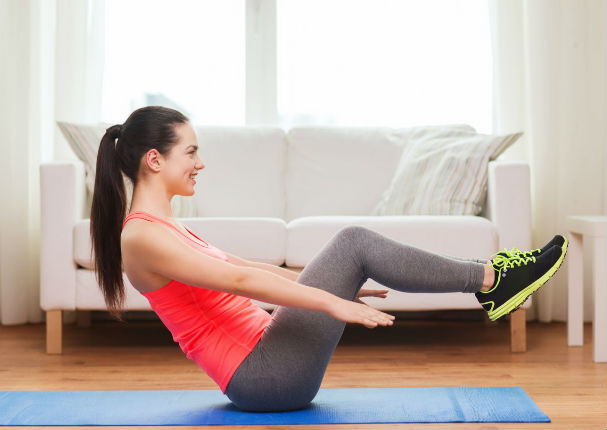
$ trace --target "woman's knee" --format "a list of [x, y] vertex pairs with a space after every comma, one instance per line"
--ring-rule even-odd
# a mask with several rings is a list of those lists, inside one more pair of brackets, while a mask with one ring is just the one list
[[359, 225], [349, 225], [342, 228], [338, 231], [337, 235], [340, 239], [345, 240], [352, 242], [360, 241], [362, 237], [363, 237], [371, 231], [369, 228]]
[[352, 250], [357, 255], [362, 244], [368, 243], [370, 239], [369, 235], [373, 233], [373, 231], [366, 227], [359, 225], [349, 225], [340, 229], [335, 236], [335, 238], [340, 248]]

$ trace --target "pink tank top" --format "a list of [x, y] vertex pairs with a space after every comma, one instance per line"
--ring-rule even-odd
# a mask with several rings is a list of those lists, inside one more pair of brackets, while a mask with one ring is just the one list
[[[223, 393], [236, 369], [258, 342], [272, 318], [268, 312], [252, 302], [250, 298], [224, 292], [196, 287], [173, 280], [157, 290], [141, 294], [149, 301], [151, 307], [171, 333], [174, 341], [178, 343], [187, 357], [197, 363], [218, 385]], [[124, 219], [123, 228], [127, 221], [133, 218], [138, 218], [153, 222], [160, 222], [174, 229], [186, 243], [197, 250], [213, 257], [228, 261], [228, 257], [219, 249], [199, 238], [186, 227], [187, 231], [206, 245], [197, 242], [170, 223], [145, 212], [137, 211], [131, 213]]]

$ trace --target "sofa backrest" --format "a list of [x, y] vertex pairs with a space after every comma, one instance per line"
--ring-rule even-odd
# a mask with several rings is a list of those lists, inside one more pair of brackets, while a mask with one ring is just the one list
[[280, 128], [267, 126], [246, 126], [232, 127], [210, 126], [195, 126], [199, 144], [199, 155], [206, 167], [197, 176], [194, 196], [197, 206], [198, 216], [205, 217], [219, 216], [224, 217], [273, 217], [285, 219], [285, 186], [286, 144], [284, 131]]
[[293, 127], [287, 132], [286, 207], [286, 221], [305, 216], [340, 215], [369, 215], [373, 208], [389, 185], [406, 141], [407, 129], [401, 129], [382, 127], [308, 127]]
[[[195, 199], [199, 217], [280, 217], [288, 222], [296, 218], [307, 216], [346, 215], [369, 215], [390, 184], [410, 134], [420, 132], [429, 127], [410, 127], [406, 128], [372, 127], [301, 126], [292, 128], [286, 133], [280, 128], [269, 126], [196, 126], [200, 156], [206, 167], [197, 177]], [[475, 131], [468, 125], [450, 124], [445, 127]]]

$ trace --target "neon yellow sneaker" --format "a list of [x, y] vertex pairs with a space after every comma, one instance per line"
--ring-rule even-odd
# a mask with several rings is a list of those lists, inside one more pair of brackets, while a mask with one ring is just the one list
[[526, 301], [529, 296], [543, 285], [558, 270], [564, 259], [568, 245], [566, 240], [562, 246], [554, 245], [547, 250], [541, 252], [536, 256], [529, 256], [525, 254], [500, 255], [498, 252], [491, 262], [495, 272], [495, 281], [491, 289], [487, 291], [478, 291], [475, 295], [482, 307], [488, 312], [489, 318], [493, 321], [516, 310]]

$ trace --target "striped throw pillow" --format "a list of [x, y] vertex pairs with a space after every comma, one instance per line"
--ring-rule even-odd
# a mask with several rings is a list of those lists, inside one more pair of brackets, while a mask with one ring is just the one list
[[501, 136], [479, 134], [475, 132], [460, 131], [452, 132], [447, 135], [438, 129], [422, 130], [410, 135], [390, 185], [372, 211], [372, 215], [477, 215], [481, 213], [486, 199], [488, 176], [488, 162], [494, 160], [519, 138], [523, 132]]
[[[94, 189], [94, 185], [97, 154], [100, 142], [106, 131], [112, 124], [101, 123], [95, 124], [79, 124], [57, 121], [58, 126], [69, 145], [79, 159], [84, 163], [85, 171], [85, 179], [86, 187], [90, 196], [92, 196]], [[197, 208], [195, 203], [194, 196], [187, 196], [175, 195], [170, 202], [174, 217], [194, 217], [198, 216]], [[132, 198], [133, 187], [131, 182], [126, 175], [122, 174], [125, 185], [127, 201], [127, 211], [129, 210]]]

